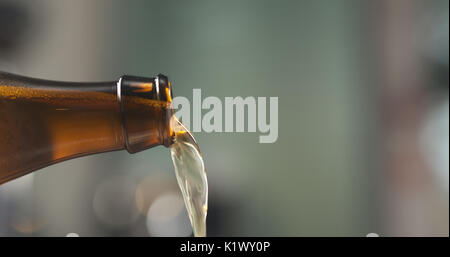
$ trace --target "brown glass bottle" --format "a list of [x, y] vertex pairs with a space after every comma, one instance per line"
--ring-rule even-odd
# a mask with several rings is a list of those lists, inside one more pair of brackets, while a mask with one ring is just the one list
[[0, 184], [8, 181], [49, 165], [69, 159], [102, 152], [126, 149], [129, 153], [133, 153], [159, 145], [170, 146], [173, 135], [170, 125], [170, 119], [174, 112], [171, 108], [172, 94], [170, 83], [166, 77], [160, 74], [154, 78], [148, 78], [129, 76], [122, 76], [119, 81], [95, 83], [77, 83], [52, 81], [29, 78], [8, 73], [0, 72]]

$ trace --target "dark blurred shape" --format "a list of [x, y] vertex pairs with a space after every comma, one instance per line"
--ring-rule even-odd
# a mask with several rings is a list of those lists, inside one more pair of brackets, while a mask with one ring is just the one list
[[29, 17], [24, 9], [17, 5], [10, 3], [0, 3], [0, 53], [5, 52], [12, 51], [22, 40], [29, 22]]
[[449, 66], [432, 60], [429, 60], [428, 69], [428, 75], [430, 79], [431, 85], [431, 90], [436, 91], [438, 91], [444, 93], [448, 93], [449, 85]]

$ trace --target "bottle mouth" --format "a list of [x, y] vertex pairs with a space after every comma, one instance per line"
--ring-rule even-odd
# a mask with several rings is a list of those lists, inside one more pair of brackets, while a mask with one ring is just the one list
[[172, 102], [173, 98], [172, 87], [170, 82], [166, 76], [162, 74], [158, 74], [155, 78], [155, 83], [158, 93], [158, 100], [163, 101], [167, 103], [167, 107], [166, 114], [164, 120], [164, 126], [160, 126], [161, 130], [160, 132], [162, 136], [163, 140], [163, 145], [167, 147], [174, 143], [175, 133], [174, 134], [173, 124], [174, 110]]
[[172, 89], [171, 84], [167, 77], [163, 74], [159, 74], [154, 78], [157, 96], [157, 100], [159, 100], [167, 102], [172, 103]]
[[171, 84], [166, 76], [162, 74], [159, 74], [152, 78], [129, 76], [128, 75], [122, 76], [118, 83], [118, 99], [119, 99], [123, 123], [123, 130], [126, 140], [126, 149], [131, 153], [138, 152], [145, 149], [159, 145], [170, 146], [173, 142], [174, 133], [171, 124], [171, 120], [174, 112], [172, 102], [173, 97]]

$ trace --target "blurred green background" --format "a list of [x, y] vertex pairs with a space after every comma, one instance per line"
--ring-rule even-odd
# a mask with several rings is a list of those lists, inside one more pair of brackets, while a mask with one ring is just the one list
[[[253, 96], [279, 97], [279, 138], [274, 144], [259, 144], [258, 133], [195, 133], [205, 159], [210, 189], [208, 236], [366, 236], [369, 232], [385, 236], [448, 235], [448, 1], [186, 1], [60, 1], [56, 0], [16, 1], [1, 0], [0, 5], [0, 70], [53, 80], [86, 81], [114, 80], [124, 74], [150, 76], [161, 72], [171, 79], [175, 96], [192, 97], [192, 88], [202, 88], [202, 97]], [[108, 153], [66, 161], [0, 186], [0, 235], [25, 236], [64, 236], [70, 232], [84, 236], [189, 236], [191, 232], [175, 179], [168, 149], [162, 146], [131, 155], [125, 151]]]

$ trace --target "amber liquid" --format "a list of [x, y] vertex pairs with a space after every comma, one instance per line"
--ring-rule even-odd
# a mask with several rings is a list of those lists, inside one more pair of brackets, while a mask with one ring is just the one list
[[[124, 149], [126, 146], [121, 108], [117, 98], [117, 82], [93, 83], [70, 83], [33, 79], [0, 72], [0, 184], [51, 164], [80, 156], [103, 152]], [[160, 144], [159, 132], [154, 129], [161, 118], [162, 109], [166, 108], [167, 103], [134, 97], [128, 97], [126, 101], [129, 130], [127, 135], [128, 142], [137, 149], [154, 146]]]
[[173, 115], [172, 124], [175, 135], [174, 143], [170, 146], [171, 154], [179, 187], [180, 187], [184, 200], [193, 230], [195, 237], [206, 237], [206, 219], [208, 207], [208, 184], [204, 164], [203, 157], [196, 141], [189, 130]]

